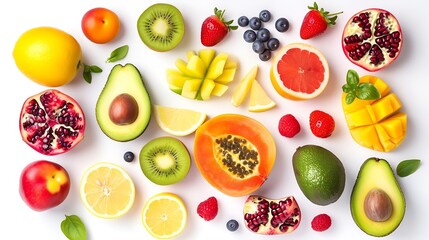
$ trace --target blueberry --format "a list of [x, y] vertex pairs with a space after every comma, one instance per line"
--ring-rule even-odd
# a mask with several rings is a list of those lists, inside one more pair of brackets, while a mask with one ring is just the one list
[[271, 18], [271, 13], [267, 10], [262, 10], [259, 15], [260, 20], [263, 22], [268, 22]]
[[125, 152], [125, 153], [123, 157], [126, 162], [132, 162], [134, 159], [134, 153], [129, 151]]
[[261, 20], [257, 17], [252, 17], [249, 21], [249, 27], [254, 30], [259, 30], [261, 28], [262, 24]]
[[246, 27], [249, 23], [249, 21], [248, 17], [244, 16], [242, 16], [238, 18], [238, 25], [242, 27]]
[[269, 30], [265, 28], [260, 28], [262, 29], [258, 30], [256, 36], [257, 34], [257, 39], [263, 41], [261, 42], [265, 42], [269, 40], [271, 35]]
[[288, 30], [289, 28], [289, 21], [285, 18], [279, 18], [275, 23], [275, 28], [280, 32], [284, 32]]
[[259, 53], [259, 56], [260, 60], [264, 61], [268, 61], [271, 57], [271, 51], [269, 49], [265, 49], [262, 53]]
[[227, 230], [228, 229], [230, 231], [236, 231], [238, 229], [239, 225], [239, 224], [236, 220], [232, 219], [230, 220], [226, 223]]
[[276, 38], [270, 38], [267, 43], [267, 48], [272, 51], [274, 51], [278, 49], [280, 45], [280, 43], [278, 39]]
[[263, 52], [264, 52], [265, 48], [265, 44], [260, 40], [257, 40], [253, 42], [252, 47], [252, 48], [254, 52], [259, 54]]
[[252, 30], [249, 29], [245, 31], [243, 35], [243, 37], [245, 41], [250, 43], [255, 41], [256, 39], [256, 33]]

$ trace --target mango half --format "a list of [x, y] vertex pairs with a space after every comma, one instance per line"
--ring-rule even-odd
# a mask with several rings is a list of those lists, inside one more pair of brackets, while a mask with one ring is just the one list
[[397, 148], [405, 139], [407, 127], [407, 114], [400, 112], [402, 105], [396, 94], [390, 92], [390, 87], [382, 80], [376, 76], [366, 75], [359, 78], [359, 82], [370, 82], [380, 91], [381, 98], [374, 100], [367, 100], [355, 99], [350, 105], [345, 102], [346, 93], [342, 93], [342, 105], [348, 128], [353, 138], [358, 144], [371, 149], [382, 152], [388, 152]]

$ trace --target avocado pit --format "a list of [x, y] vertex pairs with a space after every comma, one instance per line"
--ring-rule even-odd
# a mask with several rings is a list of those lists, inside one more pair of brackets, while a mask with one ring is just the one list
[[391, 217], [393, 209], [393, 206], [390, 198], [386, 192], [380, 189], [375, 188], [370, 191], [365, 198], [364, 206], [364, 210], [367, 217], [373, 221], [379, 222], [383, 222], [388, 220]]
[[138, 104], [134, 97], [129, 94], [125, 93], [124, 93], [115, 97], [113, 101], [111, 103], [109, 109], [109, 117], [112, 122], [118, 125], [127, 125], [133, 123], [137, 119], [139, 112], [138, 108]]

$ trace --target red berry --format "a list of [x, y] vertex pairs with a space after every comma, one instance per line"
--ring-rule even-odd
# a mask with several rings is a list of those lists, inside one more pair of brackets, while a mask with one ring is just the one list
[[317, 137], [321, 138], [325, 138], [330, 137], [335, 128], [335, 122], [332, 116], [325, 112], [319, 110], [315, 110], [310, 114], [309, 125], [310, 123], [310, 128], [313, 134]]
[[231, 26], [233, 20], [227, 21], [224, 18], [224, 14], [225, 10], [220, 10], [216, 8], [214, 10], [214, 14], [206, 18], [203, 22], [201, 28], [201, 34], [200, 36], [202, 44], [207, 47], [210, 47], [215, 45], [222, 41], [231, 30], [236, 30], [239, 26]]
[[301, 25], [300, 34], [301, 39], [308, 39], [316, 36], [322, 33], [326, 30], [328, 26], [334, 26], [337, 18], [337, 15], [343, 12], [334, 13], [330, 13], [322, 8], [320, 9], [315, 1], [313, 6], [308, 6], [309, 11], [304, 17], [303, 21]]
[[311, 224], [312, 229], [316, 231], [321, 232], [326, 230], [329, 229], [332, 223], [330, 216], [326, 214], [320, 214], [316, 216], [315, 216], [312, 221]]
[[199, 204], [197, 208], [197, 212], [200, 217], [207, 221], [213, 220], [217, 215], [218, 211], [218, 203], [216, 198], [212, 196], [207, 199]]
[[289, 114], [285, 114], [279, 121], [278, 128], [281, 135], [288, 138], [291, 138], [298, 134], [300, 131], [300, 125], [296, 118], [293, 115]]

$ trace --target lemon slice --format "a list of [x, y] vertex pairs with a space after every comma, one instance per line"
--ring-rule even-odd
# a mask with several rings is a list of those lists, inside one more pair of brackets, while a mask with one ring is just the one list
[[117, 165], [105, 162], [99, 162], [88, 168], [84, 173], [81, 181], [80, 190], [81, 198], [86, 208], [97, 217], [111, 219], [120, 217], [130, 210], [135, 200], [135, 187], [133, 182], [129, 175], [125, 171], [124, 169]]
[[205, 113], [200, 112], [187, 109], [177, 108], [155, 105], [155, 115], [156, 121], [160, 128], [164, 131], [170, 134], [177, 136], [185, 136], [190, 134], [194, 132], [205, 120], [207, 116]]
[[255, 65], [241, 80], [238, 85], [233, 94], [231, 102], [233, 106], [237, 107], [242, 104], [249, 92], [251, 88], [253, 82], [254, 82], [258, 72], [258, 65]]
[[276, 103], [268, 96], [266, 92], [258, 82], [259, 81], [253, 81], [250, 96], [250, 101], [248, 109], [251, 112], [261, 112], [269, 110], [276, 106]]
[[166, 192], [162, 192], [155, 195], [150, 198], [146, 203], [143, 208], [142, 215], [142, 221], [144, 226], [149, 233], [154, 237], [158, 239], [170, 239], [175, 237], [181, 233], [184, 229], [186, 225], [187, 217], [187, 211], [186, 207], [184, 203], [180, 197], [173, 193]]

